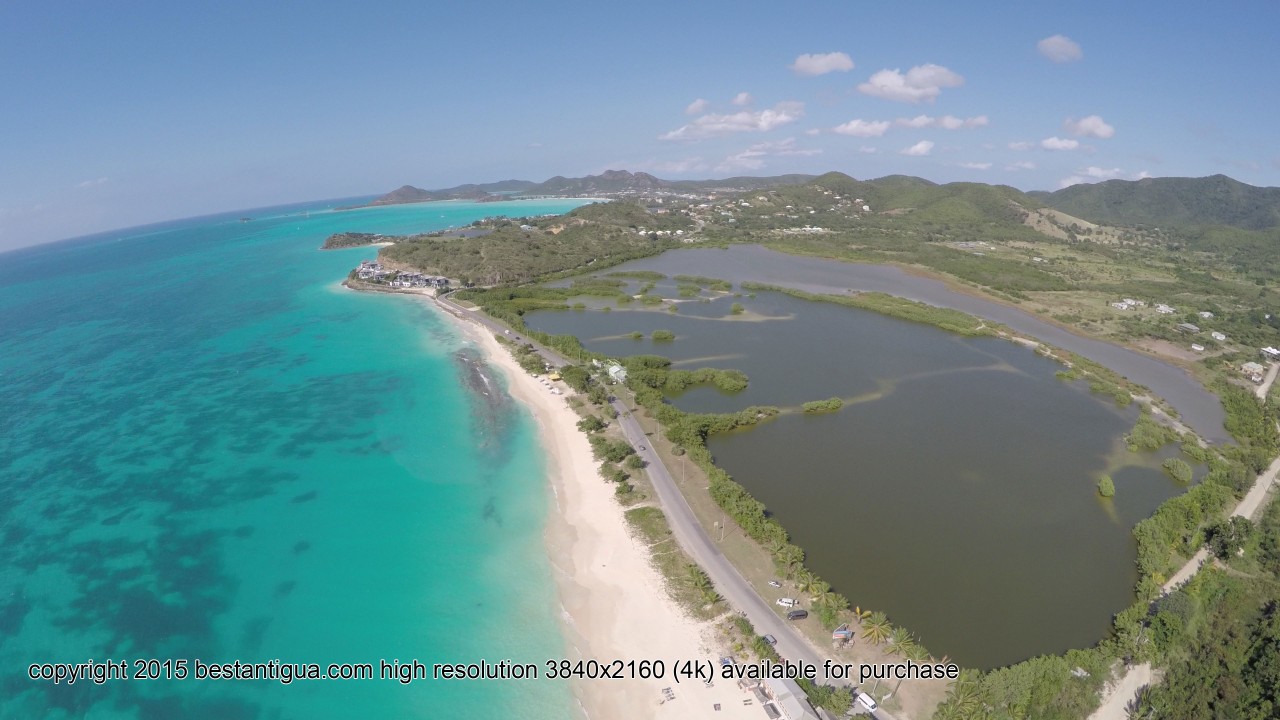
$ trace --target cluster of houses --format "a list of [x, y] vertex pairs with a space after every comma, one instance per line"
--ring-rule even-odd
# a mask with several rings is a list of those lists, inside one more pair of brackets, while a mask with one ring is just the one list
[[[1251, 361], [1243, 364], [1239, 369], [1248, 379], [1256, 384], [1261, 384], [1264, 380], [1267, 368], [1260, 363]], [[1261, 349], [1261, 353], [1263, 357], [1272, 362], [1280, 361], [1280, 349], [1268, 346]]]
[[448, 287], [450, 282], [447, 278], [427, 275], [417, 272], [390, 270], [385, 268], [380, 262], [364, 260], [356, 270], [357, 277], [362, 281], [386, 285], [396, 288], [428, 288], [443, 289]]

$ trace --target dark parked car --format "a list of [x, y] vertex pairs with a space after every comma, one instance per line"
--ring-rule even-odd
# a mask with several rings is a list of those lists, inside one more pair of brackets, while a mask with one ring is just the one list
[[787, 620], [797, 620], [806, 618], [808, 615], [808, 611], [801, 609], [793, 610], [787, 613]]
[[763, 635], [764, 642], [771, 646], [776, 645], [777, 641], [775, 637], [770, 634]]

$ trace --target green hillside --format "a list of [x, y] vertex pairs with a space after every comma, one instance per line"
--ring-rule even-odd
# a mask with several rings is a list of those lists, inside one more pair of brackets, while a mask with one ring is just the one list
[[1135, 181], [1113, 180], [1100, 183], [1075, 185], [1052, 193], [1037, 193], [1039, 199], [1053, 208], [1090, 221], [1118, 225], [1145, 225], [1167, 228], [1220, 225], [1247, 230], [1266, 230], [1280, 227], [1280, 188], [1255, 187], [1222, 175], [1200, 178], [1151, 178]]

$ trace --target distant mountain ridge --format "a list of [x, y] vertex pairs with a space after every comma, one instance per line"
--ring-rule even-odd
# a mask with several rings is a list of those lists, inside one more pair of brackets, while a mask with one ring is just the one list
[[1102, 183], [1074, 185], [1055, 192], [1033, 192], [1028, 194], [1055, 209], [1089, 221], [1114, 225], [1150, 225], [1165, 228], [1181, 228], [1193, 226], [1223, 225], [1248, 230], [1268, 230], [1280, 227], [1280, 188], [1252, 186], [1221, 174], [1200, 178], [1150, 178], [1133, 181], [1111, 180]]
[[377, 206], [447, 200], [463, 200], [486, 201], [541, 195], [580, 196], [666, 190], [672, 191], [745, 190], [806, 183], [814, 179], [812, 175], [792, 174], [768, 177], [752, 177], [744, 176], [715, 180], [666, 181], [644, 172], [633, 173], [623, 170], [607, 170], [601, 174], [575, 178], [556, 176], [540, 183], [524, 180], [506, 180], [494, 183], [466, 184], [439, 190], [426, 190], [409, 185], [405, 185], [364, 205]]

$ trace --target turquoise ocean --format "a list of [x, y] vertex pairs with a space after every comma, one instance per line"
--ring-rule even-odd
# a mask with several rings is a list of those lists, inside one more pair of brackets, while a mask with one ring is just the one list
[[[317, 250], [328, 234], [341, 231], [411, 233], [462, 225], [485, 216], [561, 213], [585, 201], [549, 200], [479, 204], [439, 203], [334, 212], [327, 203], [287, 206], [154, 225], [0, 254], [0, 718], [104, 719], [565, 718], [577, 713], [569, 687], [557, 681], [383, 681], [379, 661], [460, 662], [514, 660], [536, 662], [565, 654], [543, 531], [549, 504], [542, 455], [530, 417], [499, 390], [490, 393], [474, 352], [422, 299], [354, 293], [338, 286], [346, 272], [377, 249]], [[132, 675], [138, 660], [204, 662], [371, 663], [376, 679], [303, 681], [162, 679], [145, 680], [63, 683], [29, 679], [31, 664], [85, 662], [125, 660]]]

